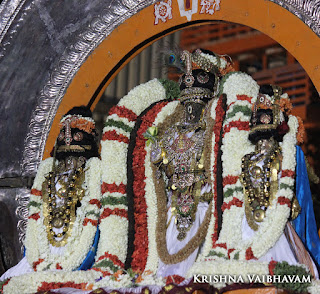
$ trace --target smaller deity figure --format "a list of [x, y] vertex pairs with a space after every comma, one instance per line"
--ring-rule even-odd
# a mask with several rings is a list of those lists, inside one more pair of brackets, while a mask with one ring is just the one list
[[44, 160], [40, 165], [31, 192], [29, 204], [29, 214], [26, 234], [25, 249], [25, 257], [14, 267], [8, 270], [0, 279], [4, 279], [35, 271], [89, 269], [93, 263], [99, 236], [98, 226], [100, 190], [100, 162], [94, 122], [90, 110], [85, 107], [74, 107], [60, 120], [60, 130], [53, 153], [53, 157]]
[[254, 107], [252, 119], [252, 125], [249, 138], [255, 145], [255, 151], [244, 156], [242, 160], [242, 182], [244, 187], [245, 201], [245, 211], [248, 224], [254, 231], [258, 231], [258, 223], [264, 219], [266, 209], [270, 206], [278, 190], [278, 178], [281, 171], [281, 163], [282, 159], [281, 150], [279, 143], [282, 139], [284, 134], [288, 131], [287, 119], [280, 110], [279, 99], [280, 101], [280, 88], [274, 86], [275, 93], [274, 98], [275, 101], [271, 101], [266, 95], [260, 94]]
[[[282, 88], [275, 86], [262, 86], [257, 101], [254, 105], [251, 121], [251, 129], [249, 135], [249, 139], [255, 146], [255, 151], [245, 155], [242, 159], [242, 166], [241, 181], [243, 185], [245, 204], [245, 218], [242, 224], [242, 234], [244, 239], [250, 239], [259, 229], [260, 224], [264, 221], [269, 209], [274, 205], [274, 200], [279, 189], [284, 188], [278, 184], [283, 171], [282, 166], [283, 157], [281, 145], [285, 134], [289, 131], [287, 111], [290, 103], [288, 99], [281, 98]], [[291, 203], [291, 215], [283, 233], [273, 247], [263, 256], [258, 260], [265, 261], [285, 261], [292, 265], [300, 263], [305, 264], [310, 270], [314, 277], [318, 276], [316, 265], [300, 240], [291, 223], [299, 214], [301, 210], [299, 203], [294, 194]]]

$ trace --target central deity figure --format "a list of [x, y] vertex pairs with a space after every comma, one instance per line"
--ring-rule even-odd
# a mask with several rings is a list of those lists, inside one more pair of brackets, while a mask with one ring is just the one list
[[168, 208], [161, 211], [167, 211], [167, 222], [159, 225], [164, 227], [160, 230], [164, 235], [158, 239], [158, 250], [161, 259], [158, 270], [158, 276], [166, 276], [174, 274], [184, 276], [189, 267], [193, 264], [198, 254], [199, 248], [205, 237], [210, 219], [209, 215], [206, 214], [212, 198], [212, 188], [206, 173], [205, 158], [207, 154], [206, 147], [206, 130], [212, 122], [208, 121], [206, 116], [209, 101], [214, 98], [218, 79], [218, 69], [211, 60], [216, 57], [210, 52], [204, 53], [198, 49], [192, 54], [184, 50], [181, 58], [186, 64], [186, 73], [180, 77], [180, 88], [181, 92], [180, 99], [181, 104], [177, 114], [159, 127], [159, 133], [152, 146], [151, 159], [155, 168], [154, 172], [158, 188], [158, 192], [164, 195], [159, 197]]

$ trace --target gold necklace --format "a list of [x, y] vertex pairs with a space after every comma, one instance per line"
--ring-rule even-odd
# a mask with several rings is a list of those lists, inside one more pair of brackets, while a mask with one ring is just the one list
[[[277, 176], [280, 169], [281, 155], [281, 148], [275, 143], [269, 152], [265, 154], [260, 154], [261, 150], [257, 149], [256, 151], [246, 155], [242, 159], [242, 171], [240, 179], [243, 186], [245, 199], [245, 212], [248, 225], [255, 231], [257, 231], [259, 227], [257, 223], [262, 222], [265, 216], [265, 211], [271, 204], [274, 198], [278, 188], [278, 181]], [[258, 166], [258, 163], [263, 161], [262, 167]]]
[[[60, 181], [61, 188], [56, 192], [55, 184], [56, 178], [58, 177], [54, 171], [49, 173], [43, 184], [42, 190], [44, 203], [43, 208], [44, 220], [44, 224], [46, 227], [48, 241], [54, 246], [59, 247], [64, 246], [67, 242], [68, 237], [71, 235], [72, 229], [76, 216], [76, 205], [82, 198], [85, 192], [82, 186], [84, 179], [84, 171], [83, 167], [78, 167], [71, 172], [66, 183]], [[59, 233], [55, 233], [54, 228], [63, 230]], [[55, 197], [58, 196], [59, 200]]]

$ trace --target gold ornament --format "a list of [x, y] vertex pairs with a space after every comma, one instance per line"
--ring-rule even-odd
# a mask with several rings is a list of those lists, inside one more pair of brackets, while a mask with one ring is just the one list
[[[57, 191], [55, 191], [55, 182], [60, 176], [51, 171], [43, 184], [42, 191], [44, 203], [43, 208], [44, 220], [44, 224], [46, 227], [47, 237], [51, 245], [58, 247], [64, 246], [67, 242], [68, 237], [71, 235], [72, 228], [76, 217], [76, 204], [81, 200], [84, 195], [84, 190], [82, 187], [84, 180], [84, 170], [81, 166], [72, 170], [69, 176], [62, 177], [59, 181], [61, 188]], [[62, 229], [63, 233], [55, 233], [54, 229]], [[60, 199], [58, 203], [56, 200], [56, 196]], [[55, 238], [61, 239], [59, 241]]]
[[261, 209], [258, 209], [253, 212], [253, 216], [255, 220], [255, 221], [260, 222], [262, 222], [265, 216], [265, 211]]

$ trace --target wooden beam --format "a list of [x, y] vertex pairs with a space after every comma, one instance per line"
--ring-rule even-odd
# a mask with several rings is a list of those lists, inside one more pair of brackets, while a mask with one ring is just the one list
[[262, 34], [251, 34], [238, 39], [228, 40], [221, 42], [217, 42], [213, 44], [208, 43], [204, 44], [207, 49], [219, 54], [235, 55], [253, 50], [256, 50], [261, 48], [273, 46], [278, 44], [276, 41], [266, 35]]

